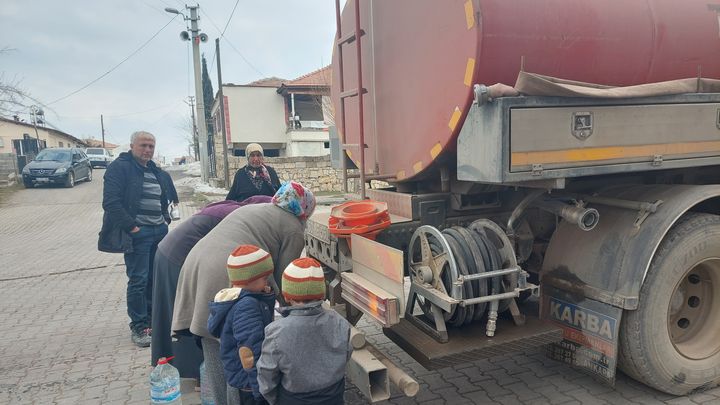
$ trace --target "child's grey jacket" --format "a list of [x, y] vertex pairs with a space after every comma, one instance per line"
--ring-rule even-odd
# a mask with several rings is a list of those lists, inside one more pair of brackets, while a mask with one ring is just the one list
[[283, 308], [284, 317], [273, 322], [265, 328], [265, 339], [262, 346], [262, 352], [257, 364], [258, 380], [260, 391], [270, 404], [297, 403], [336, 403], [338, 392], [341, 402], [344, 389], [344, 380], [346, 364], [352, 352], [352, 348], [349, 342], [350, 324], [335, 311], [323, 309], [319, 301], [301, 306]]

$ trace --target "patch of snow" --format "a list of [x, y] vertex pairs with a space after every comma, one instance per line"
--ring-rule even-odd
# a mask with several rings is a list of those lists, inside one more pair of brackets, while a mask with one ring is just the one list
[[184, 171], [187, 169], [188, 165], [165, 165], [161, 167], [163, 168], [162, 169], [166, 171]]
[[199, 183], [194, 189], [196, 193], [207, 194], [226, 195], [228, 192], [228, 190], [221, 188], [212, 187], [209, 185], [205, 183]]
[[190, 176], [201, 176], [201, 169], [200, 162], [193, 162], [188, 164], [180, 166], [185, 168], [185, 173]]
[[181, 186], [188, 187], [193, 189], [195, 193], [204, 194], [226, 195], [228, 191], [226, 189], [222, 188], [211, 187], [209, 184], [202, 182], [200, 177], [185, 177], [173, 182], [177, 186]]

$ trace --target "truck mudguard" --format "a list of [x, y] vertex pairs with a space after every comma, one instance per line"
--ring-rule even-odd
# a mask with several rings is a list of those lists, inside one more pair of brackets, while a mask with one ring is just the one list
[[718, 215], [717, 208], [710, 210], [700, 204], [720, 196], [720, 185], [623, 185], [605, 189], [599, 193], [599, 197], [656, 204], [656, 212], [645, 211], [598, 204], [588, 204], [600, 212], [600, 221], [596, 228], [588, 232], [580, 230], [577, 226], [561, 221], [552, 237], [546, 253], [541, 273], [541, 284], [553, 286], [562, 290], [628, 310], [637, 309], [640, 290], [654, 255], [664, 237], [673, 225], [682, 215], [696, 207], [700, 211]]

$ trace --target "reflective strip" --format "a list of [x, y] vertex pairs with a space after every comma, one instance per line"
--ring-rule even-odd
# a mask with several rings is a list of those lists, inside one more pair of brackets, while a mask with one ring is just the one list
[[464, 79], [464, 84], [469, 87], [472, 85], [472, 80], [473, 74], [475, 67], [475, 59], [473, 58], [468, 58]]
[[646, 145], [607, 147], [587, 148], [532, 152], [515, 152], [511, 154], [511, 166], [522, 166], [534, 164], [562, 163], [571, 162], [597, 161], [626, 158], [643, 157], [651, 159], [656, 155], [678, 155], [696, 153], [707, 153], [720, 152], [720, 141], [707, 141], [701, 142]]
[[430, 155], [432, 159], [434, 159], [439, 155], [442, 150], [442, 146], [438, 141], [438, 143], [434, 145], [432, 149], [430, 151]]
[[448, 125], [451, 131], [454, 131], [461, 117], [462, 111], [456, 106], [452, 114], [449, 122]]
[[474, 10], [471, 0], [469, 0], [465, 2], [464, 7], [465, 11], [467, 28], [470, 29], [475, 25]]
[[368, 291], [367, 290], [368, 305], [369, 309], [372, 313], [376, 315], [380, 315], [379, 311], [378, 310], [378, 298], [372, 292]]

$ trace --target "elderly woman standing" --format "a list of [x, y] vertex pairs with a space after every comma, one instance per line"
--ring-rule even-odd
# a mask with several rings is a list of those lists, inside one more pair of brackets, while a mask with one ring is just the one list
[[228, 200], [242, 201], [252, 196], [259, 195], [273, 196], [280, 186], [280, 182], [276, 172], [272, 167], [264, 165], [264, 160], [263, 149], [258, 143], [251, 143], [246, 148], [245, 155], [248, 160], [248, 164], [237, 171], [234, 177], [233, 184], [226, 198]]
[[215, 397], [216, 404], [225, 404], [228, 399], [233, 403], [234, 397], [228, 398], [227, 394], [236, 395], [238, 390], [227, 391], [223, 375], [219, 342], [208, 332], [207, 325], [209, 313], [208, 305], [218, 291], [229, 286], [229, 281], [226, 266], [228, 256], [238, 245], [247, 244], [254, 245], [270, 253], [274, 263], [274, 278], [279, 285], [283, 270], [293, 260], [299, 257], [304, 246], [304, 232], [305, 222], [315, 209], [315, 199], [310, 190], [295, 182], [289, 182], [282, 185], [273, 198], [272, 203], [249, 205], [237, 209], [230, 214], [192, 248], [183, 265], [176, 294], [172, 325], [172, 330], [177, 332], [189, 329], [191, 333], [201, 337], [208, 379]]

